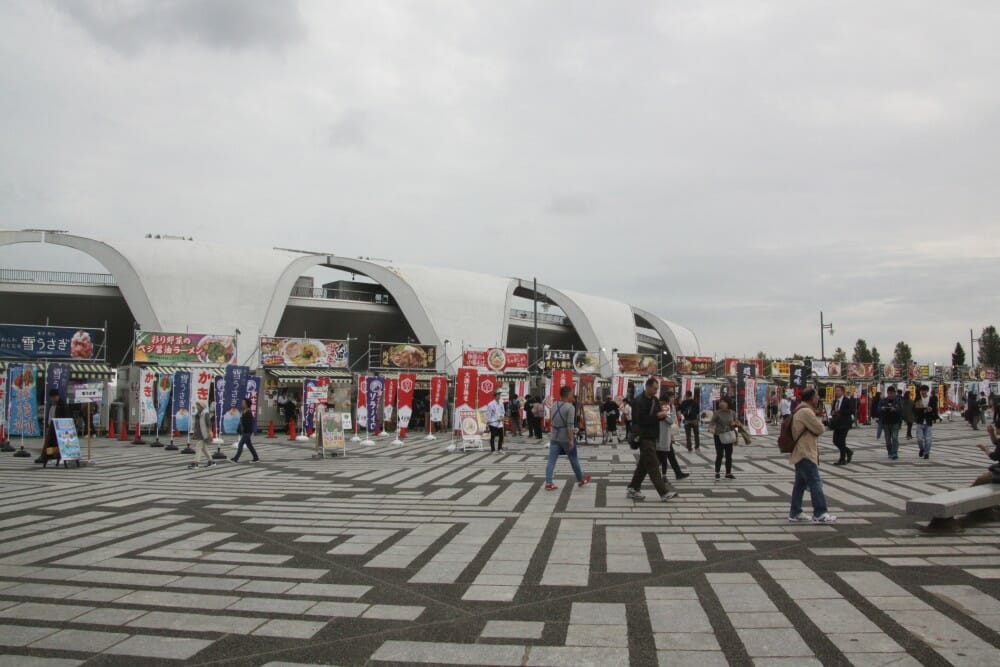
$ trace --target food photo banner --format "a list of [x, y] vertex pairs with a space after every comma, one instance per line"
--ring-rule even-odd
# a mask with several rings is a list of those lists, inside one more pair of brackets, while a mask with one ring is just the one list
[[274, 337], [260, 337], [259, 342], [260, 366], [265, 367], [347, 368], [349, 364], [349, 353], [347, 341], [326, 339]]
[[495, 347], [483, 349], [466, 349], [463, 353], [463, 366], [487, 372], [528, 373], [528, 354], [527, 349], [503, 348]]
[[658, 369], [657, 360], [655, 356], [629, 353], [617, 353], [618, 372], [624, 375], [653, 375], [657, 373]]
[[742, 363], [754, 366], [756, 371], [754, 377], [758, 377], [763, 376], [764, 372], [763, 364], [763, 360], [759, 359], [749, 359], [743, 360], [735, 358], [726, 358], [724, 361], [724, 376], [737, 376], [739, 372], [739, 367]]
[[565, 350], [554, 350], [550, 349], [544, 352], [544, 371], [565, 370], [570, 370], [580, 373], [594, 374], [599, 372], [600, 366], [599, 354], [594, 352]]
[[148, 332], [136, 331], [132, 361], [139, 363], [233, 365], [237, 364], [236, 351], [236, 340], [234, 336], [197, 334]]
[[370, 344], [369, 359], [369, 367], [375, 369], [382, 369], [387, 370], [398, 369], [415, 370], [436, 368], [436, 357], [437, 347], [429, 345], [421, 345], [414, 343], [386, 343], [374, 342]]
[[35, 366], [31, 364], [10, 364], [7, 369], [9, 424], [8, 435], [22, 435], [28, 437], [36, 437], [40, 435], [40, 429], [38, 421], [38, 408]]
[[819, 378], [839, 378], [842, 374], [842, 363], [833, 361], [811, 360], [811, 368], [812, 376]]
[[71, 327], [35, 326], [0, 324], [0, 358], [29, 359], [49, 359], [104, 360], [105, 352], [104, 339], [105, 335], [103, 329], [96, 329]]
[[714, 357], [690, 356], [678, 356], [676, 359], [676, 371], [678, 375], [691, 375], [704, 376], [711, 375], [714, 371]]
[[874, 369], [875, 365], [873, 363], [855, 362], [848, 362], [848, 378], [855, 379], [874, 378]]

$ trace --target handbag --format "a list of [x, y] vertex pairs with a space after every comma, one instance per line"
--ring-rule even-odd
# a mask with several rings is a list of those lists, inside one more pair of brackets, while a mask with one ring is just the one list
[[736, 430], [728, 430], [717, 435], [721, 444], [726, 445], [730, 445], [735, 443], [737, 438]]

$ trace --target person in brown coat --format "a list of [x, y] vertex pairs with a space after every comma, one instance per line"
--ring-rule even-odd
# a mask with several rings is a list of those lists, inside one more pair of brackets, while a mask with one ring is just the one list
[[[795, 468], [795, 480], [792, 493], [789, 522], [834, 523], [837, 517], [828, 513], [819, 472], [818, 437], [826, 430], [816, 413], [819, 403], [819, 396], [815, 389], [809, 388], [802, 392], [801, 403], [792, 416], [791, 435], [797, 442], [790, 456], [790, 462]], [[812, 519], [802, 511], [803, 494], [808, 487], [813, 507]]]

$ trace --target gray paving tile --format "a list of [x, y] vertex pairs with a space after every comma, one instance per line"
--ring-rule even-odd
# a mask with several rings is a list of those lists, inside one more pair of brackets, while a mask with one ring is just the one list
[[544, 622], [516, 621], [510, 621], [492, 620], [487, 622], [485, 627], [481, 634], [482, 637], [499, 638], [541, 639], [544, 628]]
[[77, 667], [85, 661], [75, 659], [65, 658], [40, 657], [36, 656], [18, 655], [0, 654], [0, 667]]
[[467, 664], [509, 666], [513, 667], [525, 664], [523, 658], [526, 650], [522, 646], [461, 644], [447, 643], [400, 641], [386, 641], [373, 653], [371, 659], [376, 662], [380, 661], [401, 663], [459, 665]]
[[74, 619], [74, 623], [113, 626], [123, 626], [148, 612], [144, 610], [132, 609], [101, 608], [86, 613]]
[[413, 621], [420, 617], [426, 607], [418, 606], [392, 605], [384, 604], [375, 604], [370, 607], [362, 614], [362, 618], [375, 619], [407, 621]]
[[252, 632], [253, 635], [285, 638], [292, 639], [309, 639], [325, 627], [325, 622], [278, 619], [271, 619]]
[[68, 604], [31, 603], [22, 603], [13, 607], [0, 611], [0, 618], [35, 620], [51, 622], [67, 621], [94, 609], [93, 607]]
[[43, 638], [58, 631], [58, 628], [53, 627], [35, 626], [27, 626], [0, 624], [0, 646], [15, 647], [25, 646]]
[[102, 652], [129, 637], [126, 633], [101, 632], [71, 629], [66, 629], [52, 634], [29, 645], [30, 648], [96, 653]]
[[118, 643], [104, 652], [108, 654], [133, 656], [169, 660], [189, 660], [214, 642], [210, 640], [189, 638], [142, 635], [137, 635]]
[[211, 632], [241, 634], [248, 634], [264, 623], [267, 619], [259, 617], [250, 617], [216, 614], [204, 614], [181, 612], [170, 612], [152, 611], [128, 623], [127, 627], [200, 632]]

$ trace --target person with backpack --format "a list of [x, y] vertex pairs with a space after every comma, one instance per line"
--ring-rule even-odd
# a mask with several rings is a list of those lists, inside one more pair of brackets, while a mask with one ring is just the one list
[[189, 464], [188, 468], [197, 468], [203, 457], [207, 460], [206, 466], [215, 465], [208, 448], [211, 443], [212, 435], [209, 417], [205, 402], [201, 401], [197, 401], [195, 405], [196, 409], [195, 417], [192, 422], [193, 426], [193, 431], [192, 435], [195, 442], [195, 457], [193, 462]]
[[646, 380], [644, 392], [636, 398], [633, 408], [633, 428], [638, 439], [638, 458], [636, 467], [626, 493], [627, 498], [640, 502], [646, 498], [639, 490], [643, 481], [648, 474], [661, 500], [665, 502], [677, 496], [677, 492], [663, 476], [660, 471], [659, 463], [656, 453], [656, 447], [659, 436], [659, 421], [666, 417], [666, 412], [660, 405], [657, 395], [659, 383], [656, 378], [651, 377]]
[[889, 460], [898, 460], [899, 439], [898, 438], [902, 420], [903, 407], [895, 386], [890, 385], [887, 389], [885, 398], [883, 398], [879, 406], [882, 429], [884, 431], [886, 447]]
[[545, 475], [545, 490], [554, 490], [559, 487], [553, 483], [553, 472], [560, 453], [566, 455], [569, 460], [577, 481], [578, 486], [583, 487], [591, 481], [591, 477], [583, 473], [578, 460], [576, 441], [576, 413], [572, 386], [563, 386], [560, 390], [560, 399], [552, 406], [551, 433], [548, 458]]
[[679, 409], [680, 413], [684, 420], [684, 426], [687, 450], [692, 452], [692, 434], [693, 432], [694, 449], [700, 449], [700, 407], [699, 402], [694, 399], [693, 392], [689, 390], [685, 394], [685, 398], [681, 403]]
[[521, 436], [522, 432], [521, 423], [521, 406], [518, 396], [514, 393], [509, 402], [509, 410], [510, 414], [512, 435]]
[[[829, 514], [824, 495], [819, 470], [818, 437], [826, 430], [816, 413], [819, 405], [819, 396], [815, 389], [807, 388], [801, 394], [802, 401], [793, 414], [790, 423], [791, 434], [794, 440], [794, 444], [789, 461], [795, 468], [795, 480], [791, 496], [791, 503], [788, 520], [792, 522], [835, 523], [838, 517]], [[811, 518], [803, 512], [802, 506], [805, 489], [809, 490], [814, 513]]]

